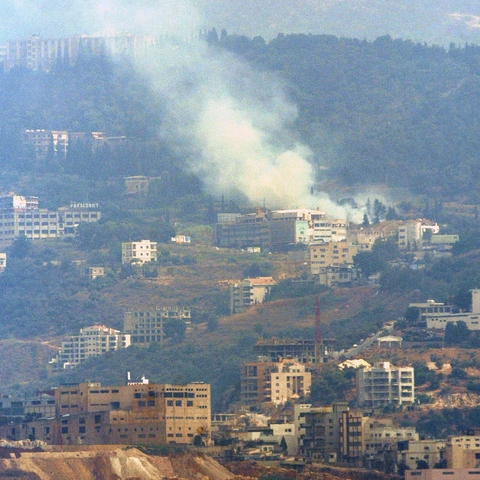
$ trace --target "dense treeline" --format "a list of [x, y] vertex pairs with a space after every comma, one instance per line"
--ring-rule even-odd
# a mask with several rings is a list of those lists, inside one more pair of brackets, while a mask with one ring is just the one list
[[[300, 107], [296, 127], [300, 137], [313, 148], [315, 163], [329, 168], [329, 174], [347, 183], [383, 183], [411, 188], [415, 192], [437, 198], [461, 194], [477, 202], [480, 171], [478, 156], [480, 141], [478, 134], [480, 104], [480, 47], [472, 46], [443, 48], [383, 37], [371, 42], [324, 35], [281, 35], [267, 43], [261, 37], [250, 38], [211, 31], [205, 37], [213, 48], [223, 48], [243, 57], [257, 68], [276, 72], [283, 79], [289, 96]], [[144, 79], [128, 63], [116, 64], [104, 56], [94, 57], [86, 55], [73, 68], [60, 63], [48, 73], [19, 68], [0, 73], [0, 166], [31, 168], [31, 152], [21, 147], [19, 132], [26, 128], [64, 129], [83, 132], [104, 131], [109, 135], [126, 135], [135, 140], [116, 153], [104, 148], [90, 155], [88, 146], [80, 142], [71, 148], [68, 158], [60, 164], [53, 161], [43, 168], [94, 178], [135, 174], [158, 175], [165, 185], [183, 186], [191, 193], [198, 193], [199, 186], [193, 178], [184, 178], [181, 172], [184, 160], [169, 150], [168, 145], [156, 141], [156, 132], [166, 113], [161, 99], [153, 95]]]
[[405, 186], [418, 193], [426, 193], [433, 197], [443, 194], [466, 194], [475, 200], [478, 194], [480, 167], [478, 156], [480, 140], [478, 136], [480, 97], [480, 47], [472, 46], [443, 48], [383, 37], [371, 42], [324, 35], [280, 35], [268, 44], [258, 38], [251, 39], [223, 33], [217, 42], [220, 46], [243, 56], [258, 67], [276, 71], [287, 80], [291, 97], [299, 105], [298, 131], [313, 148], [318, 162], [330, 167], [333, 174], [348, 183], [382, 183]]

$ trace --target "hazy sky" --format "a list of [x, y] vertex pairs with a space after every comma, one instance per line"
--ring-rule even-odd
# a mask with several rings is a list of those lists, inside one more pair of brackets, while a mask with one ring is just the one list
[[260, 35], [267, 39], [273, 38], [279, 33], [323, 33], [371, 39], [384, 34], [437, 44], [447, 44], [451, 41], [480, 43], [480, 2], [476, 0], [198, 0], [96, 0], [3, 0], [0, 22], [0, 42], [12, 38], [21, 38], [37, 33], [44, 37], [53, 37], [81, 33], [93, 34], [112, 29], [138, 32], [180, 34], [187, 36], [195, 35], [200, 28], [224, 28], [230, 33], [238, 33], [250, 36]]

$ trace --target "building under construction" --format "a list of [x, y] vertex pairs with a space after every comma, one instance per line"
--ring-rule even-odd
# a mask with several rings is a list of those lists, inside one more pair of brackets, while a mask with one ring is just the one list
[[296, 359], [298, 362], [306, 364], [318, 364], [323, 363], [326, 355], [326, 348], [323, 343], [317, 344], [314, 339], [281, 339], [273, 337], [268, 339], [260, 338], [257, 343], [253, 348], [254, 354], [259, 357], [265, 357], [267, 361], [277, 362], [281, 359]]

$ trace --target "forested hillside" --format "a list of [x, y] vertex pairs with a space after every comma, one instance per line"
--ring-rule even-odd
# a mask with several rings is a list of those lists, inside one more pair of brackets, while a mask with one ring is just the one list
[[[324, 35], [281, 35], [267, 43], [261, 37], [250, 38], [211, 31], [206, 37], [212, 48], [226, 49], [244, 58], [257, 68], [276, 72], [284, 80], [289, 96], [300, 107], [296, 127], [298, 134], [313, 149], [316, 166], [323, 167], [321, 181], [327, 175], [348, 184], [366, 184], [379, 183], [410, 188], [414, 192], [437, 196], [467, 195], [470, 200], [477, 201], [480, 167], [478, 163], [480, 94], [480, 47], [472, 46], [443, 48], [383, 37], [371, 42]], [[106, 57], [84, 56], [73, 68], [59, 63], [49, 74], [17, 68], [0, 75], [0, 167], [34, 168], [28, 151], [21, 148], [19, 131], [26, 128], [64, 129], [72, 131], [105, 131], [111, 135], [127, 135], [135, 141], [124, 153], [102, 152], [92, 159], [78, 146], [61, 165], [54, 162], [43, 166], [48, 170], [96, 177], [101, 176], [167, 173], [177, 177], [183, 161], [169, 150], [168, 144], [157, 142], [156, 133], [165, 115], [161, 99], [151, 94], [147, 82], [126, 63], [114, 64]]]

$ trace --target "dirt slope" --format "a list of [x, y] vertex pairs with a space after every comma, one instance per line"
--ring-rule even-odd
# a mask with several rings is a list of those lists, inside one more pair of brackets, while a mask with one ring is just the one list
[[84, 448], [70, 448], [66, 451], [32, 452], [22, 452], [17, 459], [13, 453], [12, 458], [0, 459], [0, 478], [55, 480], [73, 479], [78, 480], [92, 480], [96, 479], [109, 480], [152, 480], [173, 478], [180, 479], [200, 479], [223, 480], [231, 479], [235, 476], [209, 457], [201, 457], [187, 454], [170, 457], [150, 456], [145, 454], [134, 448], [124, 449], [116, 447], [99, 446], [94, 449]]

